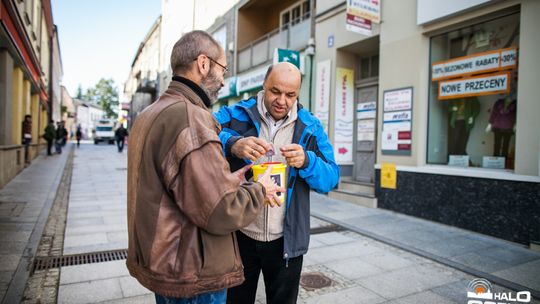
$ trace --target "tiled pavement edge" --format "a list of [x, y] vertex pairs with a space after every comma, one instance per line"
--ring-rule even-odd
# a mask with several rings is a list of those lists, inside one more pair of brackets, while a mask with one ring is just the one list
[[312, 193], [311, 214], [321, 219], [344, 227], [348, 229], [383, 242], [460, 270], [478, 277], [487, 279], [494, 283], [504, 286], [516, 291], [529, 290], [535, 298], [540, 299], [540, 253], [528, 249], [520, 245], [461, 229], [381, 209], [374, 209], [332, 199], [320, 194]]
[[3, 303], [18, 303], [22, 296], [29, 273], [29, 269], [35, 255], [40, 240], [53, 202], [56, 196], [57, 191], [69, 153], [70, 145], [68, 145], [63, 154], [50, 156], [46, 156], [44, 151], [26, 168], [5, 186], [0, 192], [0, 224], [1, 228], [0, 237], [0, 295]]

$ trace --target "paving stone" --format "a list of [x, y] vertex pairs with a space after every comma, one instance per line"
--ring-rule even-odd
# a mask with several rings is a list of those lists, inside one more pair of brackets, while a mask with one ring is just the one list
[[134, 278], [130, 276], [120, 277], [120, 283], [122, 291], [124, 297], [131, 297], [143, 295], [147, 294], [152, 293], [151, 291], [144, 287]]
[[117, 261], [114, 261], [90, 264], [63, 267], [61, 268], [60, 283], [62, 285], [103, 279], [127, 276], [129, 273], [127, 269], [125, 260], [121, 260]]
[[386, 251], [386, 252], [370, 254], [362, 257], [362, 261], [373, 265], [381, 269], [388, 270], [394, 270], [407, 267], [412, 265], [417, 262], [411, 259], [412, 258], [407, 258], [409, 254], [405, 254], [404, 252], [392, 251]]
[[443, 285], [460, 279], [462, 275], [443, 267], [435, 267], [431, 264], [426, 265], [420, 264], [373, 276], [356, 280], [360, 285], [388, 299], [397, 299], [412, 294], [426, 291], [437, 286]]
[[112, 279], [89, 281], [65, 285], [60, 285], [58, 295], [58, 303], [75, 304], [92, 303], [101, 302], [109, 300], [120, 299], [123, 297], [119, 281], [116, 277]]
[[108, 243], [107, 234], [105, 233], [91, 233], [87, 234], [82, 234], [74, 236], [75, 235], [66, 235], [64, 242], [64, 247], [79, 247], [99, 244]]
[[322, 295], [317, 297], [303, 299], [302, 303], [313, 304], [325, 304], [329, 303], [336, 304], [365, 303], [374, 303], [372, 304], [381, 303], [387, 301], [384, 298], [369, 290], [361, 286], [357, 286], [352, 288]]
[[348, 236], [342, 233], [338, 232], [327, 232], [329, 233], [324, 233], [311, 236], [310, 240], [316, 240], [323, 243], [323, 244], [330, 245], [334, 245], [342, 243], [346, 243], [354, 241], [355, 239]]
[[397, 299], [385, 303], [392, 304], [412, 304], [425, 303], [448, 304], [461, 304], [466, 302], [457, 302], [449, 298], [446, 298], [430, 291], [422, 292], [410, 295]]
[[363, 259], [357, 258], [347, 259], [326, 263], [325, 266], [331, 269], [342, 276], [348, 279], [352, 280], [370, 276], [379, 274], [383, 273], [383, 270], [371, 264], [364, 262]]
[[514, 267], [496, 272], [494, 274], [515, 283], [517, 283], [532, 289], [536, 290], [540, 290], [540, 260], [537, 260], [529, 262]]
[[5, 271], [13, 271], [13, 272], [17, 269], [21, 256], [22, 255], [8, 254], [1, 254], [0, 257], [0, 271], [4, 272]]

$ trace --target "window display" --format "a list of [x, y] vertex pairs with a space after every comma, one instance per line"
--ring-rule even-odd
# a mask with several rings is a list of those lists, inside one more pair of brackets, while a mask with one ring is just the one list
[[519, 51], [519, 14], [511, 14], [506, 16], [456, 30], [431, 38], [431, 56], [430, 60], [431, 72], [429, 100], [429, 119], [427, 163], [432, 164], [445, 164], [453, 166], [513, 169], [515, 150], [515, 129], [518, 100], [517, 84], [518, 78], [517, 63]]

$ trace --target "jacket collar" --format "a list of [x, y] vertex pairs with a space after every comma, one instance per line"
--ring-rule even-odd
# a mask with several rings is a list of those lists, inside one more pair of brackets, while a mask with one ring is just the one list
[[[172, 80], [183, 84], [192, 90], [202, 101], [206, 107], [206, 108], [210, 108], [212, 104], [211, 100], [202, 88], [194, 82], [184, 77], [183, 77], [176, 75], [172, 77]], [[173, 84], [173, 82], [170, 83]]]

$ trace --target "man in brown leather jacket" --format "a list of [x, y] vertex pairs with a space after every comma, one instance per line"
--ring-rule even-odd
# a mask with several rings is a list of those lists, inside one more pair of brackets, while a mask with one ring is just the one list
[[128, 170], [128, 225], [129, 243], [127, 265], [130, 273], [144, 286], [156, 293], [156, 303], [225, 303], [226, 289], [240, 284], [244, 281], [243, 270], [234, 231], [247, 225], [256, 218], [266, 200], [274, 203], [277, 199], [276, 192], [286, 190], [277, 186], [271, 179], [269, 170], [256, 184], [241, 181], [247, 167], [232, 174], [222, 152], [222, 147], [218, 136], [220, 126], [208, 109], [217, 98], [218, 91], [224, 84], [224, 75], [227, 70], [225, 52], [212, 37], [203, 31], [193, 31], [183, 36], [174, 46], [171, 57], [171, 65], [174, 76], [168, 88], [158, 100], [137, 116], [129, 139]]

